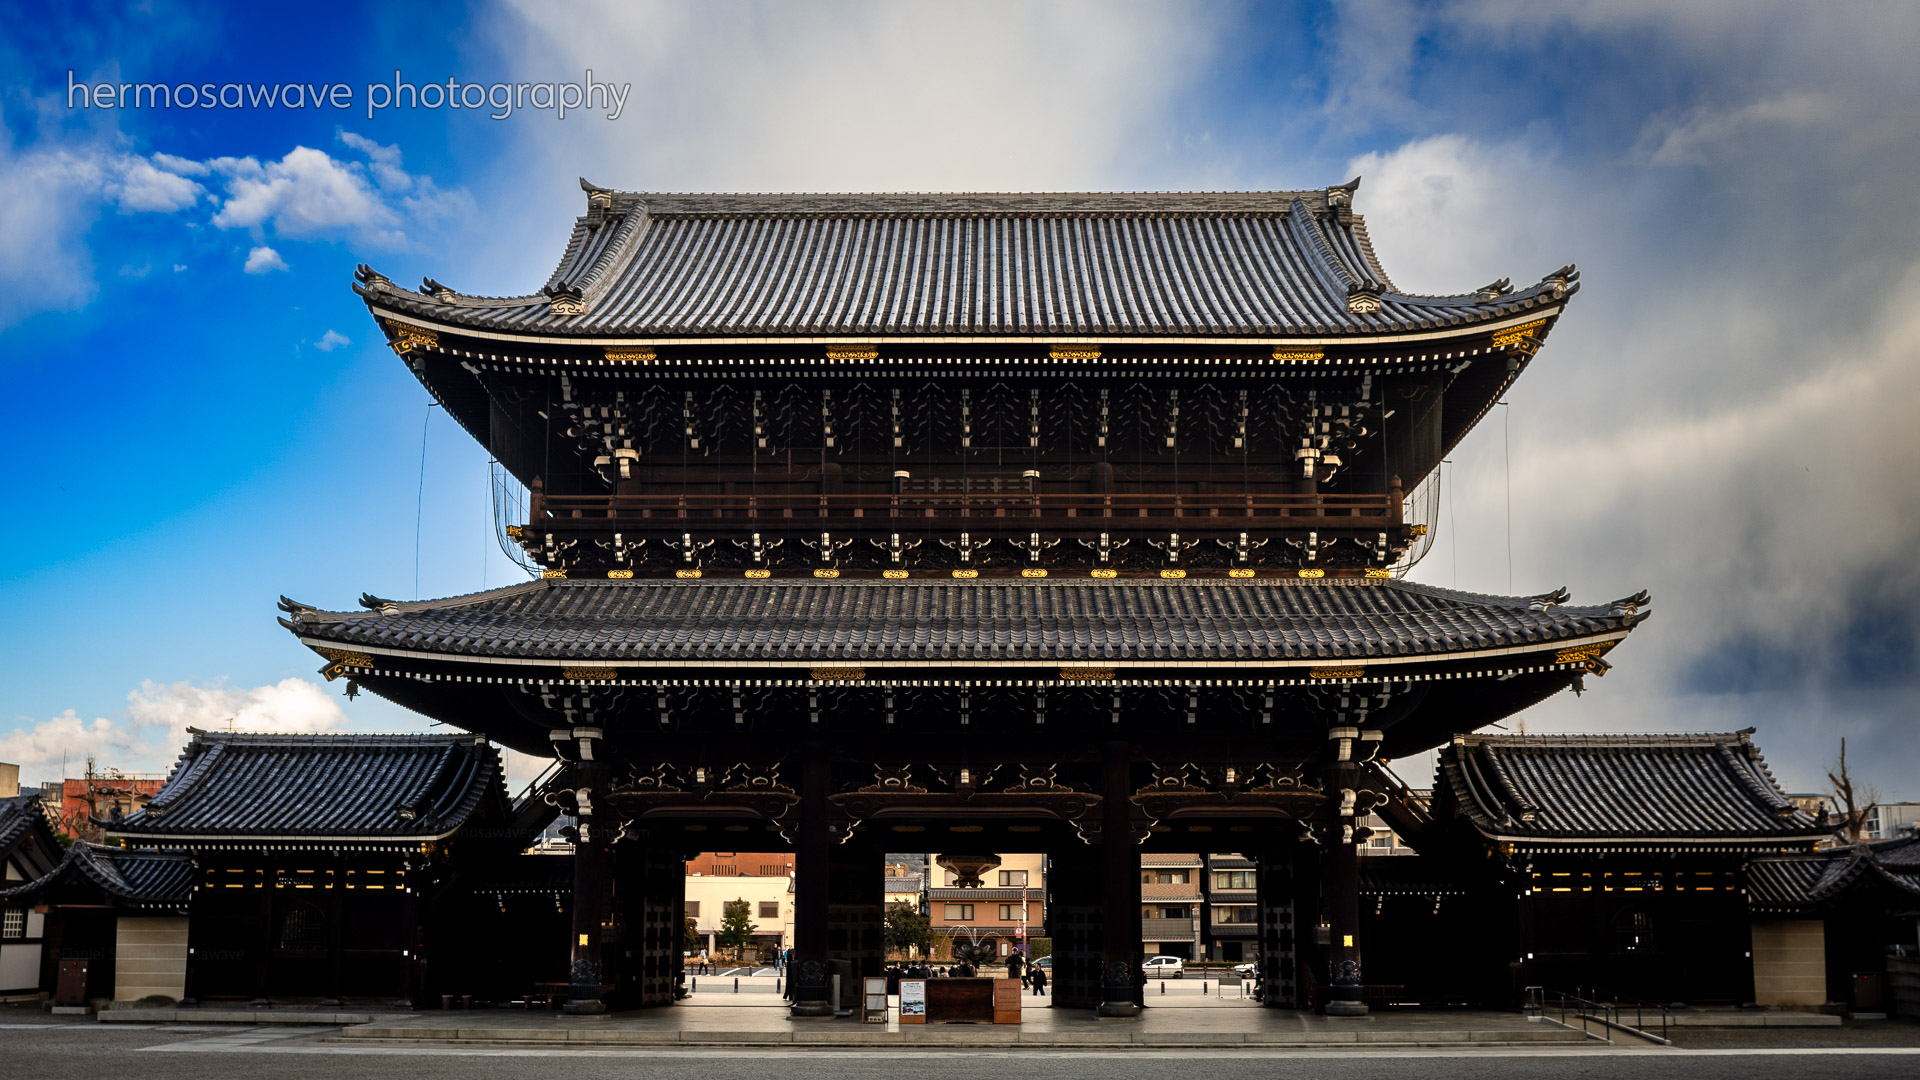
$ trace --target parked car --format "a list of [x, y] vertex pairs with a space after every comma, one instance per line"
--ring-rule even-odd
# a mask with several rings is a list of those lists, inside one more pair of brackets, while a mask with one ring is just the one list
[[1053, 957], [1050, 954], [1032, 961], [1029, 967], [1045, 969], [1050, 972], [1053, 965]]
[[1258, 963], [1252, 962], [1248, 962], [1235, 965], [1232, 970], [1236, 974], [1245, 977], [1253, 977], [1257, 972]]
[[1148, 977], [1169, 978], [1183, 978], [1184, 962], [1181, 958], [1169, 956], [1156, 956], [1146, 961], [1143, 966], [1143, 970]]

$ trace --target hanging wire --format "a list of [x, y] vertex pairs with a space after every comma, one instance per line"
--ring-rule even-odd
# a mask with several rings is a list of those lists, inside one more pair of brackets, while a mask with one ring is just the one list
[[497, 461], [489, 461], [493, 525], [497, 545], [507, 558], [531, 577], [539, 578], [541, 567], [530, 560], [519, 544], [508, 533], [509, 526], [523, 526], [528, 524], [528, 492], [515, 477]]
[[422, 442], [419, 477], [416, 501], [416, 547], [414, 565], [414, 585], [413, 594], [417, 599], [420, 595], [420, 557], [422, 542], [422, 530], [424, 495], [424, 481], [428, 442], [428, 431], [432, 414], [432, 409], [438, 406], [439, 402], [429, 402], [423, 417]]
[[1414, 539], [1400, 559], [1390, 569], [1395, 577], [1403, 577], [1429, 553], [1437, 539], [1440, 499], [1443, 480], [1443, 469], [1435, 468], [1403, 499], [1405, 524], [1426, 526], [1425, 532]]
[[1503, 407], [1503, 453], [1505, 461], [1506, 537], [1507, 577], [1507, 589], [1509, 595], [1513, 592], [1513, 554], [1512, 531], [1510, 430], [1510, 404], [1506, 401], [1498, 401], [1497, 404]]
[[1457, 517], [1454, 511], [1454, 490], [1456, 483], [1451, 476], [1452, 461], [1443, 458], [1442, 467], [1447, 470], [1446, 489], [1447, 512], [1449, 535], [1449, 547], [1452, 564], [1450, 584], [1453, 588], [1458, 588], [1458, 560]]

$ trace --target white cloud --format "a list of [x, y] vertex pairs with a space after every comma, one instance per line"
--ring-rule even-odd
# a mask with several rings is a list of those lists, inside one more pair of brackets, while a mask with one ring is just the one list
[[1813, 128], [1834, 119], [1839, 111], [1836, 103], [1823, 95], [1805, 92], [1792, 92], [1735, 108], [1697, 107], [1678, 116], [1664, 115], [1649, 121], [1636, 152], [1649, 164], [1658, 166], [1703, 165], [1728, 145], [1766, 137], [1780, 129]]
[[244, 273], [262, 275], [276, 271], [288, 271], [289, 267], [274, 249], [264, 246], [256, 246], [251, 249], [244, 265]]
[[204, 189], [198, 182], [158, 168], [148, 160], [133, 158], [126, 161], [117, 179], [108, 186], [108, 193], [115, 199], [123, 212], [145, 211], [170, 213], [188, 208], [197, 202]]
[[188, 739], [187, 728], [227, 730], [262, 732], [317, 733], [344, 727], [346, 719], [336, 701], [319, 686], [305, 679], [289, 678], [276, 683], [247, 689], [229, 688], [223, 680], [201, 685], [183, 682], [164, 685], [148, 680], [128, 694], [124, 718], [83, 720], [73, 709], [43, 721], [25, 721], [0, 735], [0, 759], [21, 765], [26, 774], [51, 778], [64, 761], [70, 771], [92, 757], [99, 767], [146, 773], [160, 772], [168, 768]]
[[321, 150], [298, 145], [279, 160], [263, 162], [253, 157], [221, 157], [205, 163], [223, 179], [226, 192], [211, 222], [219, 228], [246, 228], [261, 236], [268, 229], [281, 236], [304, 239], [343, 237], [387, 247], [405, 247], [410, 225], [435, 223], [457, 214], [471, 202], [463, 192], [441, 192], [430, 178], [413, 176], [401, 169], [398, 147], [380, 145], [350, 132], [341, 132], [341, 141], [371, 157], [371, 163], [338, 159]]
[[325, 352], [330, 352], [347, 345], [351, 344], [350, 339], [334, 330], [328, 329], [315, 344], [316, 349]]

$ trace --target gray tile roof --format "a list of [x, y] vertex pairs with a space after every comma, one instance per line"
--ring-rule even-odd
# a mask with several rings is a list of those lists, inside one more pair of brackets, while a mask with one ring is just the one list
[[[541, 293], [503, 299], [460, 295], [433, 281], [417, 294], [363, 268], [358, 287], [372, 306], [452, 325], [544, 335], [634, 337], [741, 337], [843, 335], [1354, 335], [1474, 325], [1551, 306], [1578, 287], [1571, 266], [1524, 290], [1499, 285], [1453, 296], [1419, 296], [1396, 290], [1373, 252], [1363, 219], [1351, 213], [1352, 185], [1316, 191], [1211, 193], [745, 195], [602, 193], [576, 225], [559, 265]], [[555, 297], [578, 301], [584, 312], [555, 314]]]
[[1461, 868], [1451, 860], [1413, 855], [1409, 856], [1363, 856], [1359, 861], [1359, 891], [1364, 895], [1460, 896], [1468, 894], [1472, 889], [1459, 872]]
[[1797, 843], [1807, 847], [1832, 831], [1786, 799], [1745, 732], [1726, 734], [1585, 736], [1458, 736], [1440, 754], [1436, 815], [1443, 818], [1456, 809], [1484, 836], [1539, 846], [1571, 846], [1639, 841], [1712, 844]]
[[34, 793], [0, 798], [0, 855], [8, 852], [34, 828], [36, 822], [45, 822], [40, 794], [36, 791]]
[[289, 838], [340, 841], [431, 839], [453, 833], [481, 810], [503, 811], [506, 798], [498, 749], [471, 735], [283, 735], [196, 731], [161, 791], [139, 811], [106, 831], [140, 844]]
[[295, 618], [282, 623], [314, 645], [465, 657], [608, 662], [883, 660], [931, 661], [1326, 660], [1432, 656], [1553, 643], [1627, 629], [1649, 613], [1646, 607], [1537, 606], [1526, 599], [1467, 594], [1399, 580], [1325, 579], [861, 581], [771, 580], [544, 580], [451, 599], [398, 604], [392, 612], [324, 612], [286, 601]]
[[113, 902], [135, 906], [160, 907], [184, 907], [193, 887], [193, 866], [187, 854], [128, 850], [76, 841], [56, 867], [34, 881], [0, 891], [0, 902], [37, 901], [60, 886], [91, 885]]
[[1907, 838], [1879, 843], [1843, 846], [1802, 855], [1764, 857], [1751, 860], [1746, 867], [1748, 903], [1754, 911], [1778, 914], [1806, 913], [1820, 910], [1861, 889], [1885, 889], [1899, 904], [1910, 908], [1920, 906], [1920, 838]]

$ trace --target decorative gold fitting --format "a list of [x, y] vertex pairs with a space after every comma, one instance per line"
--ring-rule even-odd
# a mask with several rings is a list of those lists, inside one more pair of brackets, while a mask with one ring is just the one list
[[1356, 679], [1364, 677], [1366, 667], [1341, 667], [1311, 668], [1308, 672], [1309, 677], [1313, 679]]
[[1419, 537], [1427, 535], [1429, 531], [1429, 526], [1422, 524], [1416, 524], [1409, 527], [1411, 536], [1415, 537]]
[[1048, 572], [1046, 569], [1034, 568], [1021, 569], [1021, 577], [1026, 578], [1035, 579], [1048, 577]]
[[1368, 568], [1365, 573], [1365, 577], [1369, 579], [1384, 579], [1392, 577], [1389, 570], [1380, 568]]
[[1117, 570], [1110, 568], [1097, 568], [1090, 571], [1092, 578], [1105, 580], [1117, 577]]
[[1062, 680], [1073, 681], [1111, 681], [1114, 677], [1114, 672], [1112, 668], [1092, 667], [1061, 667], [1059, 671], [1059, 676]]
[[610, 362], [633, 362], [642, 363], [654, 361], [657, 357], [656, 351], [649, 346], [639, 348], [607, 348], [604, 352], [604, 358]]
[[885, 569], [882, 575], [884, 579], [895, 580], [907, 579], [910, 575], [909, 570], [899, 569]]
[[1324, 358], [1325, 354], [1324, 350], [1308, 350], [1273, 348], [1272, 353], [1272, 359], [1285, 362], [1307, 362], [1316, 361]]
[[674, 572], [677, 579], [697, 579], [702, 576], [702, 572], [698, 569], [679, 569]]
[[858, 667], [818, 667], [810, 669], [810, 678], [814, 681], [862, 681], [867, 677], [864, 668]]
[[618, 669], [608, 668], [562, 667], [562, 679], [575, 680], [610, 681], [618, 678]]
[[1617, 643], [1608, 641], [1590, 643], [1585, 645], [1559, 650], [1555, 655], [1553, 662], [1557, 665], [1566, 664], [1577, 664], [1586, 672], [1602, 677], [1611, 666], [1599, 658]]
[[1160, 577], [1164, 579], [1183, 579], [1188, 575], [1185, 569], [1164, 569], [1160, 571]]
[[978, 577], [978, 571], [973, 569], [958, 569], [951, 572], [953, 578], [960, 579], [973, 579]]
[[1312, 568], [1310, 569], [1300, 569], [1296, 572], [1298, 578], [1307, 579], [1317, 579], [1325, 577], [1325, 569]]
[[1056, 360], [1097, 360], [1101, 358], [1102, 353], [1099, 346], [1054, 346], [1049, 349], [1050, 358]]
[[1253, 578], [1256, 576], [1256, 571], [1249, 568], [1236, 568], [1228, 570], [1230, 578], [1242, 578], [1240, 579]]
[[1493, 335], [1491, 339], [1491, 346], [1499, 347], [1519, 344], [1533, 337], [1539, 329], [1545, 325], [1548, 320], [1543, 318], [1511, 328]]
[[829, 579], [838, 578], [840, 575], [840, 570], [836, 569], [815, 569], [812, 574], [816, 578]]
[[748, 579], [766, 579], [771, 577], [771, 569], [748, 569], [744, 571], [744, 577]]
[[630, 569], [615, 569], [607, 572], [607, 578], [615, 580], [625, 580], [634, 578], [634, 572]]
[[833, 346], [826, 346], [826, 357], [831, 360], [873, 360], [878, 358], [878, 347], [873, 345], [851, 345]]
[[395, 334], [388, 344], [397, 355], [405, 355], [419, 348], [430, 348], [438, 346], [438, 334], [434, 331], [401, 323], [383, 320], [384, 325]]
[[564, 569], [544, 569], [541, 574], [542, 579], [565, 579], [568, 572]]
[[524, 527], [519, 525], [510, 525], [506, 527], [507, 535], [516, 539], [522, 537], [524, 533]]

